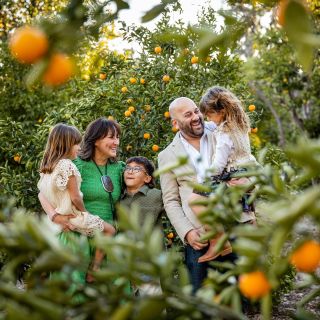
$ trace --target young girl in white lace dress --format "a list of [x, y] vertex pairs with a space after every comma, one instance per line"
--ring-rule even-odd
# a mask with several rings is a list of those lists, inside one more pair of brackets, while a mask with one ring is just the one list
[[[213, 121], [217, 126], [214, 132], [216, 144], [214, 154], [214, 159], [212, 165], [211, 175], [219, 175], [223, 172], [228, 172], [239, 169], [244, 166], [258, 165], [255, 157], [251, 154], [251, 150], [249, 136], [250, 125], [248, 117], [244, 111], [240, 101], [237, 97], [228, 90], [222, 87], [216, 86], [209, 89], [202, 98], [199, 106], [202, 113], [207, 117], [209, 121]], [[199, 258], [198, 262], [204, 262], [212, 260], [221, 255], [226, 255], [232, 252], [231, 244], [227, 241], [221, 252], [215, 252], [214, 248], [222, 233], [209, 242], [209, 248], [206, 254]], [[243, 213], [240, 222], [251, 222], [255, 221], [255, 216], [253, 211], [249, 210]], [[229, 186], [244, 184], [250, 181], [246, 178], [233, 178], [226, 183]], [[192, 206], [193, 212], [198, 216], [204, 209], [198, 206]], [[200, 195], [193, 193], [190, 199], [190, 203], [199, 199]]]
[[[75, 127], [60, 123], [54, 126], [49, 135], [43, 158], [40, 167], [40, 179], [38, 183], [38, 187], [41, 193], [55, 209], [55, 213], [49, 218], [54, 222], [58, 215], [71, 215], [75, 216], [69, 220], [69, 224], [72, 230], [88, 236], [93, 236], [97, 230], [111, 236], [115, 234], [115, 229], [111, 224], [107, 223], [99, 217], [87, 212], [84, 205], [82, 194], [80, 190], [81, 181], [81, 177], [80, 173], [72, 160], [76, 158], [80, 150], [81, 134]], [[99, 260], [102, 259], [101, 254]]]

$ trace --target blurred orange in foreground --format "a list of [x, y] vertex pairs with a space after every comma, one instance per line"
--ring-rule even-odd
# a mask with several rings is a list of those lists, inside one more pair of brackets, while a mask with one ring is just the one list
[[258, 299], [268, 294], [271, 289], [270, 282], [269, 284], [268, 280], [263, 272], [259, 271], [255, 271], [253, 272], [244, 274], [239, 277], [239, 288], [242, 294], [246, 297], [252, 299]]
[[320, 265], [320, 244], [313, 240], [311, 240], [306, 242], [296, 249], [293, 253], [290, 260], [292, 265], [294, 265], [298, 271], [307, 272], [314, 272]]
[[17, 29], [9, 39], [9, 48], [13, 56], [21, 63], [31, 64], [35, 62], [45, 55], [48, 50], [49, 44], [46, 34], [39, 28], [27, 26], [22, 27]]
[[61, 53], [56, 53], [51, 56], [47, 69], [44, 74], [42, 79], [45, 84], [52, 86], [57, 86], [62, 84], [68, 81], [74, 73], [75, 69], [73, 61], [66, 55]]
[[289, 1], [287, 0], [281, 0], [278, 6], [277, 11], [277, 18], [279, 25], [284, 26], [285, 24], [285, 19], [286, 11]]

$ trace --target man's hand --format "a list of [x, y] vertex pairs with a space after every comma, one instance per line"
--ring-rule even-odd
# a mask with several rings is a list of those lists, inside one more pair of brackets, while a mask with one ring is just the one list
[[192, 229], [186, 234], [185, 239], [190, 246], [194, 249], [196, 250], [200, 250], [207, 246], [208, 244], [209, 243], [204, 243], [200, 241], [200, 233], [196, 229]]
[[69, 222], [70, 219], [75, 217], [76, 216], [72, 214], [66, 215], [64, 215], [58, 214], [54, 217], [53, 222], [62, 226], [63, 231], [70, 231], [74, 230], [74, 228]]

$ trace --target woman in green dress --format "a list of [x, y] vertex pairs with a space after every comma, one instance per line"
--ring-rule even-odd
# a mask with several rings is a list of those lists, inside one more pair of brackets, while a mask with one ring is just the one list
[[[100, 216], [107, 223], [114, 223], [115, 217], [115, 204], [120, 198], [122, 187], [123, 171], [125, 164], [116, 160], [117, 151], [119, 144], [120, 126], [114, 121], [100, 118], [90, 123], [87, 128], [84, 135], [81, 147], [81, 152], [79, 156], [74, 162], [80, 172], [82, 178], [81, 189], [85, 206], [89, 213]], [[81, 235], [75, 232], [66, 232], [72, 231], [72, 227], [68, 224], [68, 220], [73, 216], [60, 215], [56, 213], [54, 209], [40, 192], [39, 199], [44, 210], [47, 214], [49, 218], [53, 217], [53, 222], [61, 225], [64, 231], [60, 235], [61, 241], [68, 246], [72, 246], [72, 237]], [[82, 283], [86, 283], [86, 274], [94, 251], [88, 239], [87, 243], [81, 249], [81, 253], [85, 255], [85, 261], [83, 270], [73, 272], [74, 281]]]

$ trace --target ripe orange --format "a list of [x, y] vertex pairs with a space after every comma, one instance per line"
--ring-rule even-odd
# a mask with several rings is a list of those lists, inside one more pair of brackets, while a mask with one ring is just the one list
[[157, 145], [153, 145], [152, 148], [153, 151], [155, 152], [159, 151], [159, 146]]
[[256, 126], [255, 128], [251, 128], [251, 133], [257, 133], [258, 132], [258, 128]]
[[145, 109], [146, 112], [150, 112], [151, 110], [151, 106], [149, 105], [145, 105], [144, 109]]
[[23, 63], [30, 64], [35, 62], [45, 55], [48, 50], [49, 46], [49, 42], [47, 37], [45, 33], [41, 29], [34, 27], [26, 26], [17, 29], [9, 39], [9, 48], [12, 54], [19, 62]]
[[156, 46], [154, 49], [154, 51], [156, 54], [160, 54], [162, 52], [162, 48], [160, 46]]
[[75, 70], [73, 61], [66, 55], [61, 53], [56, 53], [51, 56], [51, 57], [47, 68], [44, 74], [42, 79], [45, 84], [52, 86], [57, 86], [67, 82], [74, 73]]
[[248, 298], [253, 299], [258, 299], [268, 294], [271, 289], [271, 286], [268, 280], [263, 272], [259, 271], [255, 271], [253, 272], [244, 274], [239, 277], [239, 288], [242, 294]]
[[289, 1], [287, 0], [281, 0], [278, 6], [277, 11], [277, 16], [278, 24], [282, 26], [286, 25], [285, 24], [285, 17], [287, 8]]
[[106, 78], [106, 74], [104, 73], [100, 73], [99, 76], [100, 80], [105, 80]]
[[110, 120], [114, 121], [114, 117], [111, 115], [109, 115], [107, 119]]
[[293, 264], [297, 269], [298, 270], [304, 272], [314, 272], [320, 265], [320, 244], [313, 240], [311, 240], [306, 242], [296, 249], [293, 253], [290, 260], [291, 264]]
[[130, 117], [131, 116], [131, 112], [128, 110], [127, 109], [124, 113], [125, 117]]
[[162, 82], [168, 83], [170, 80], [170, 76], [168, 75], [164, 75], [162, 79], [164, 81]]
[[166, 118], [170, 118], [170, 114], [169, 111], [165, 111], [167, 112], [164, 112], [164, 117]]
[[144, 78], [141, 78], [140, 80], [140, 84], [145, 84], [145, 82], [146, 82]]
[[128, 88], [125, 86], [121, 88], [121, 92], [123, 93], [127, 93], [128, 92]]
[[197, 64], [199, 62], [199, 58], [197, 56], [193, 56], [191, 59], [191, 63], [193, 64]]
[[172, 126], [172, 132], [175, 133], [179, 131], [179, 129], [178, 128], [174, 126], [173, 128]]
[[20, 163], [21, 159], [21, 156], [19, 154], [15, 154], [13, 158], [15, 162]]
[[126, 148], [126, 149], [129, 153], [132, 149], [132, 146], [131, 145], [127, 145]]
[[137, 79], [132, 77], [129, 79], [129, 80], [131, 84], [135, 84], [137, 81]]
[[132, 112], [131, 113], [135, 111], [135, 110], [134, 106], [129, 106], [128, 111]]
[[249, 111], [252, 112], [256, 109], [255, 105], [249, 105], [248, 108]]
[[151, 136], [150, 133], [144, 133], [143, 138], [146, 139], [150, 139]]
[[167, 234], [167, 238], [169, 239], [173, 239], [174, 237], [174, 236], [173, 232], [171, 232]]

